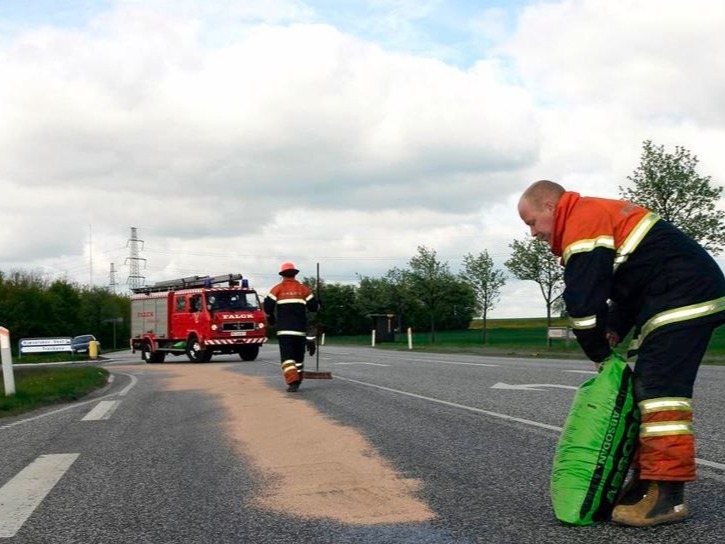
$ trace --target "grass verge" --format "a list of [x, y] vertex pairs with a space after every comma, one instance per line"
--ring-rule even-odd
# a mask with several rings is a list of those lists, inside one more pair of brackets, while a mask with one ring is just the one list
[[5, 385], [0, 374], [0, 400], [0, 418], [19, 414], [52, 404], [74, 401], [103, 386], [108, 382], [109, 374], [107, 370], [100, 367], [89, 366], [69, 368], [14, 368], [15, 394], [10, 396], [5, 396]]

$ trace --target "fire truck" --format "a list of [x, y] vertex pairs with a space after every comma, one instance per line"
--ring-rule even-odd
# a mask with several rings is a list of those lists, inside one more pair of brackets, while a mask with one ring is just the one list
[[214, 353], [226, 354], [237, 353], [243, 361], [250, 361], [257, 358], [261, 345], [267, 341], [266, 330], [266, 318], [257, 293], [239, 273], [217, 276], [194, 276], [167, 281], [158, 282], [151, 286], [132, 289], [131, 304], [131, 334], [130, 345], [133, 352], [141, 351], [141, 359], [148, 363], [162, 363], [168, 354], [185, 355], [193, 362], [208, 362]]

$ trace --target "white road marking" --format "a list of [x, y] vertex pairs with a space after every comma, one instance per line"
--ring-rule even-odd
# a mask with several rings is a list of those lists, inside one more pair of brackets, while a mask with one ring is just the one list
[[367, 362], [339, 362], [333, 364], [338, 365], [365, 365], [376, 366], [387, 367], [391, 365], [377, 363]]
[[409, 361], [414, 362], [425, 362], [437, 364], [457, 365], [462, 366], [469, 366], [492, 367], [497, 367], [501, 366], [497, 364], [477, 363], [465, 362], [447, 361], [424, 359], [409, 359]]
[[404, 391], [364, 382], [348, 378], [344, 378], [337, 376], [336, 380], [342, 380], [395, 393], [435, 403], [457, 408], [506, 420], [513, 421], [549, 430], [559, 431], [563, 428], [538, 422], [480, 409], [455, 403], [433, 398]]
[[438, 364], [456, 365], [465, 366], [497, 367], [502, 365], [496, 364], [470, 362], [450, 361], [446, 361], [437, 359], [394, 356], [387, 356], [388, 359], [395, 360], [401, 362], [420, 362]]
[[131, 379], [131, 383], [119, 393], [113, 393], [99, 397], [98, 399], [76, 402], [62, 408], [24, 419], [6, 425], [0, 426], [0, 430], [9, 428], [27, 423], [49, 416], [53, 415], [91, 403], [118, 395], [122, 396], [126, 395], [131, 388], [136, 384], [138, 380], [135, 376], [127, 374], [122, 374], [127, 376]]
[[[456, 408], [493, 417], [516, 422], [540, 428], [561, 432], [563, 429], [559, 427], [521, 418], [489, 411], [438, 399], [391, 388], [357, 380], [336, 376], [335, 380], [342, 380], [394, 393]], [[725, 464], [695, 458], [696, 463], [707, 467], [725, 470]]]
[[513, 385], [500, 382], [490, 387], [493, 389], [520, 390], [531, 391], [542, 391], [544, 387], [558, 388], [576, 390], [579, 388], [575, 386], [560, 385], [556, 384], [525, 384]]
[[10, 538], [14, 536], [37, 507], [75, 461], [80, 454], [55, 454], [53, 455], [42, 455], [20, 472], [0, 489], [0, 538]]
[[82, 418], [82, 421], [93, 421], [109, 419], [120, 403], [120, 401], [100, 401], [86, 416]]
[[130, 383], [123, 390], [118, 393], [119, 396], [124, 396], [137, 384], [138, 380], [136, 376], [131, 374], [122, 374], [130, 378]]
[[599, 374], [598, 373], [598, 372], [594, 370], [591, 371], [587, 370], [564, 370], [563, 372], [584, 374], [593, 375]]
[[696, 462], [704, 466], [725, 470], [725, 464], [718, 463], [696, 458]]

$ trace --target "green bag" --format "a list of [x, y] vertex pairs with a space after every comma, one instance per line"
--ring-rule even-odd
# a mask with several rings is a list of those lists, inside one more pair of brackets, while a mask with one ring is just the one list
[[633, 373], [630, 367], [620, 356], [615, 354], [605, 361], [599, 374], [583, 383], [577, 391], [556, 450], [551, 477], [551, 495], [555, 516], [562, 522], [577, 525], [586, 525], [609, 519], [614, 503], [626, 476], [637, 443], [639, 426], [639, 412], [633, 397]]

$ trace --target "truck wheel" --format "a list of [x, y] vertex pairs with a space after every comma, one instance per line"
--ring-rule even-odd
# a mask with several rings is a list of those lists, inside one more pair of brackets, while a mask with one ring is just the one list
[[191, 362], [198, 363], [207, 362], [211, 360], [212, 354], [211, 350], [202, 349], [201, 345], [196, 337], [191, 337], [187, 343], [186, 353], [188, 357]]
[[255, 345], [256, 346], [243, 346], [239, 352], [240, 358], [244, 361], [252, 361], [256, 359], [259, 353], [260, 347]]
[[159, 351], [152, 353], [149, 360], [150, 363], [163, 363], [165, 359], [166, 353], [164, 352], [157, 352]]
[[164, 363], [166, 353], [162, 352], [152, 352], [151, 347], [149, 342], [144, 342], [142, 349], [142, 359], [148, 364]]
[[150, 344], [149, 342], [144, 342], [142, 346], [141, 352], [141, 356], [142, 360], [148, 364], [154, 362], [151, 360], [152, 354]]

